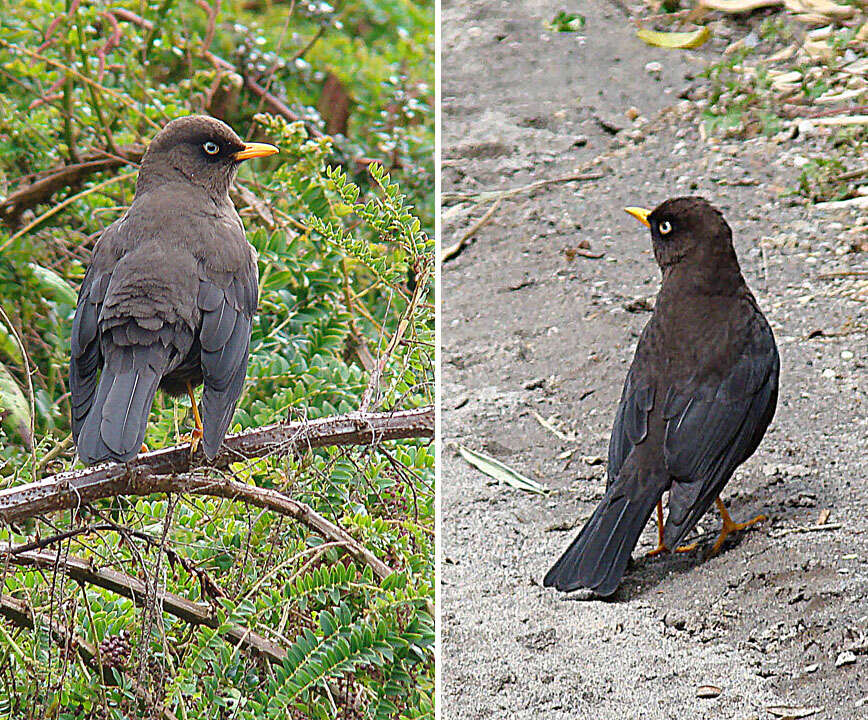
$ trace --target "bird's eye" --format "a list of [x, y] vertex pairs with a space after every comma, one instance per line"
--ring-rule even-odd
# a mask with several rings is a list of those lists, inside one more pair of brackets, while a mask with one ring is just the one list
[[204, 151], [209, 155], [215, 155], [219, 153], [220, 149], [219, 145], [212, 141], [207, 141], [202, 146]]
[[663, 235], [670, 233], [672, 229], [671, 225], [669, 221], [664, 221], [659, 224], [659, 232]]

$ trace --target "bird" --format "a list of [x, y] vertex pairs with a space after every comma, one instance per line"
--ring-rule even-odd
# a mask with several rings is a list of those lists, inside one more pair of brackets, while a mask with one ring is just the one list
[[[72, 433], [80, 460], [87, 465], [109, 460], [128, 463], [142, 450], [148, 418], [158, 387], [171, 396], [189, 394], [196, 427], [192, 434], [191, 457], [201, 439], [205, 457], [212, 461], [221, 445], [244, 385], [253, 317], [258, 303], [257, 253], [247, 241], [242, 222], [228, 194], [241, 162], [278, 153], [274, 145], [243, 141], [227, 124], [210, 116], [192, 115], [171, 120], [155, 135], [143, 156], [131, 205], [121, 217], [101, 232], [80, 289], [72, 327], [69, 375]], [[203, 383], [201, 417], [193, 389]]]
[[[605, 598], [618, 589], [635, 545], [652, 512], [657, 508], [658, 546], [651, 554], [693, 548], [679, 545], [713, 503], [717, 506], [724, 524], [710, 554], [716, 553], [730, 534], [766, 519], [761, 515], [741, 524], [733, 521], [719, 495], [737, 467], [755, 452], [776, 411], [781, 364], [773, 332], [743, 277], [732, 242], [732, 232], [721, 212], [702, 197], [678, 197], [661, 202], [653, 211], [634, 206], [624, 209], [650, 229], [653, 254], [663, 276], [651, 318], [642, 332], [618, 404], [609, 443], [607, 489], [601, 501], [576, 538], [546, 574], [543, 585], [566, 592], [585, 587]], [[668, 515], [664, 527], [662, 497], [668, 491]]]

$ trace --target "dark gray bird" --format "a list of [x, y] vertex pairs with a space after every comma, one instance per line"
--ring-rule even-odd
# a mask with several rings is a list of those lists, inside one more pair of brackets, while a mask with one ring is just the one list
[[[663, 276], [654, 311], [640, 338], [617, 410], [609, 446], [608, 485], [604, 498], [578, 536], [545, 576], [544, 584], [565, 592], [584, 586], [605, 597], [616, 591], [640, 534], [656, 505], [658, 514], [658, 547], [652, 554], [676, 548], [715, 501], [723, 519], [723, 529], [711, 552], [717, 552], [727, 535], [764, 518], [760, 516], [747, 523], [734, 523], [718, 496], [737, 467], [755, 452], [775, 412], [778, 392], [779, 358], [773, 334], [742, 275], [732, 243], [732, 233], [721, 213], [700, 197], [685, 197], [665, 201], [653, 211], [630, 207], [626, 210], [650, 228], [655, 258]], [[669, 491], [669, 515], [663, 528], [662, 495]]]
[[[192, 116], [172, 120], [157, 134], [144, 155], [132, 205], [122, 217], [102, 232], [81, 288], [72, 329], [70, 375], [73, 434], [81, 460], [87, 465], [106, 460], [130, 461], [141, 449], [149, 414], [158, 386], [171, 395], [190, 394], [196, 425], [191, 453], [201, 436], [206, 457], [215, 457], [232, 417], [245, 380], [252, 319], [257, 307], [258, 281], [256, 253], [246, 240], [243, 226], [228, 194], [241, 161], [278, 152], [276, 147], [262, 143], [245, 143], [228, 125], [212, 117]], [[201, 420], [192, 388], [204, 382]]]

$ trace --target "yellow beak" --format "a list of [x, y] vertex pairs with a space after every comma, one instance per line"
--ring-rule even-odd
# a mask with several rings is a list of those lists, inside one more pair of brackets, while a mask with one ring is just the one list
[[648, 217], [652, 211], [650, 210], [639, 207], [628, 207], [624, 209], [625, 211], [647, 227], [650, 227]]
[[269, 156], [278, 153], [279, 149], [273, 145], [265, 143], [257, 143], [246, 143], [243, 149], [235, 153], [233, 157], [235, 161], [240, 161], [252, 158]]

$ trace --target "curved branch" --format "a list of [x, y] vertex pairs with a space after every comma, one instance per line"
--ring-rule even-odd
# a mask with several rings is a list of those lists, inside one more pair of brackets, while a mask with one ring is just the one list
[[[226, 478], [201, 476], [188, 473], [205, 460], [200, 449], [191, 461], [188, 444], [142, 454], [129, 464], [106, 463], [86, 469], [61, 473], [36, 482], [0, 491], [0, 521], [15, 522], [43, 513], [73, 508], [99, 499], [120, 495], [147, 495], [155, 493], [187, 492], [238, 500], [294, 518], [306, 524], [327, 538], [341, 543], [351, 555], [368, 564], [381, 579], [392, 573], [391, 569], [345, 531], [318, 514], [305, 504], [297, 501], [278, 491], [245, 484]], [[429, 406], [417, 409], [382, 413], [352, 413], [309, 421], [276, 424], [249, 430], [227, 438], [210, 467], [221, 469], [241, 460], [267, 456], [279, 456], [316, 447], [377, 444], [387, 440], [434, 437], [434, 408]]]
[[0, 222], [12, 228], [17, 227], [21, 215], [24, 211], [49, 200], [57, 192], [65, 188], [77, 189], [87, 178], [96, 173], [111, 170], [140, 161], [144, 151], [140, 145], [132, 145], [120, 149], [122, 155], [115, 156], [104, 153], [95, 153], [82, 158], [81, 162], [64, 166], [36, 174], [29, 184], [24, 185], [0, 201]]
[[[138, 605], [143, 606], [147, 600], [147, 589], [144, 581], [109, 568], [97, 568], [88, 560], [72, 556], [61, 559], [59, 565], [56, 553], [43, 551], [25, 551], [8, 557], [10, 564], [52, 570], [56, 567], [76, 582], [92, 584], [133, 600]], [[205, 603], [191, 601], [178, 595], [165, 591], [158, 591], [156, 598], [158, 606], [167, 612], [193, 625], [202, 625], [215, 629], [219, 627], [219, 623], [210, 606]], [[285, 650], [265, 637], [239, 625], [232, 625], [225, 629], [226, 635], [235, 643], [266, 658], [272, 662], [282, 662], [286, 656]]]

